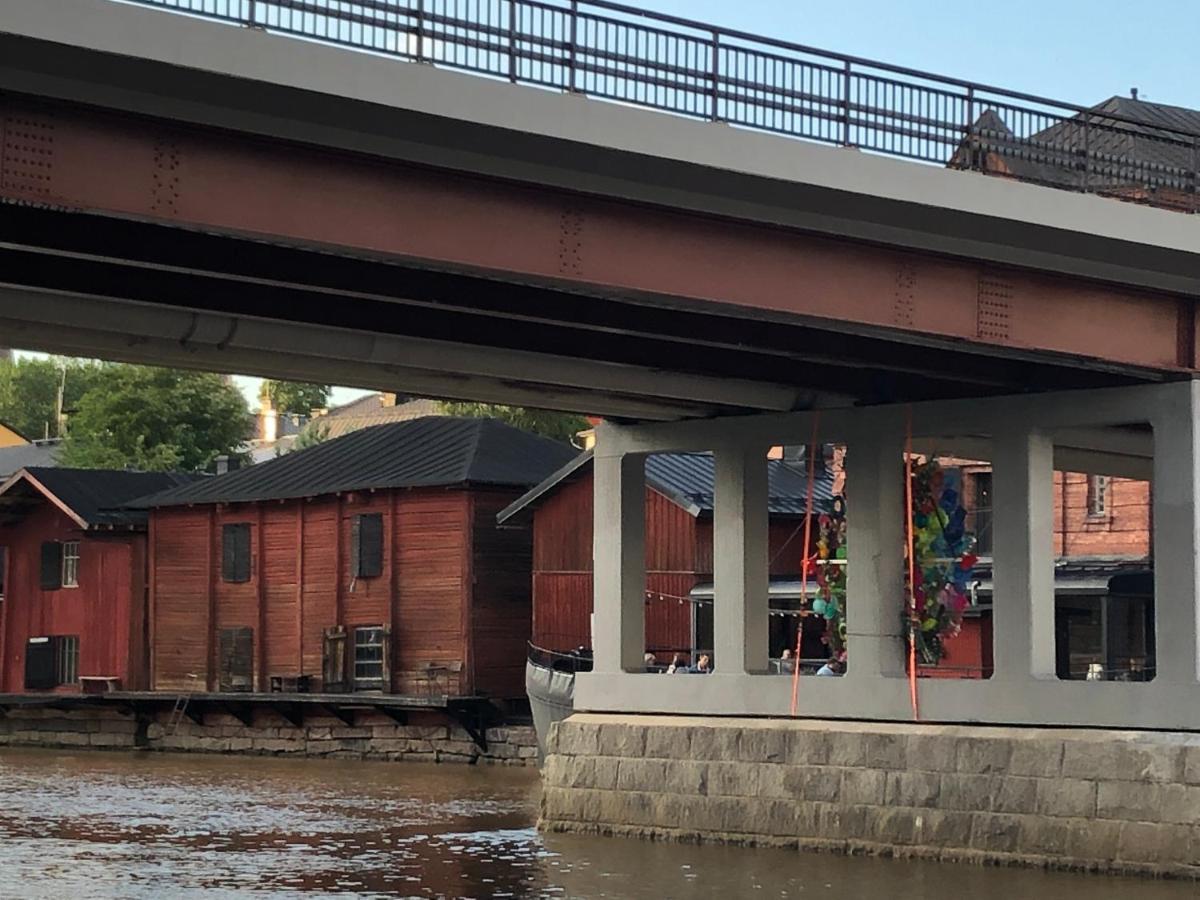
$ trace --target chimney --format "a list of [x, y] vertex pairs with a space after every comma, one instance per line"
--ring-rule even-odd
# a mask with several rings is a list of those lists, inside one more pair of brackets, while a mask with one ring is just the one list
[[1137, 87], [1130, 88], [1130, 95], [1132, 100], [1136, 101], [1140, 98], [1138, 97], [1139, 92]]
[[260, 410], [258, 414], [258, 439], [271, 444], [277, 440], [278, 432], [278, 413], [273, 407], [269, 396], [263, 395], [260, 400]]
[[216, 475], [223, 475], [240, 468], [240, 460], [236, 457], [232, 457], [228, 455], [219, 455], [214, 460], [214, 471]]
[[380, 402], [381, 406], [386, 408], [395, 407], [397, 403], [397, 394], [393, 392], [380, 393]]

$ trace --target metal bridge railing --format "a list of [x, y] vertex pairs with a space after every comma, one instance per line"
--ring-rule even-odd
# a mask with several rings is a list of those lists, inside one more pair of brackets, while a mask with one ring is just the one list
[[1074, 191], [1098, 193], [1189, 212], [1200, 212], [1200, 133], [1161, 123], [1150, 125], [1119, 115], [648, 12], [605, 0], [125, 0], [353, 48], [683, 115], [930, 163], [975, 170]]

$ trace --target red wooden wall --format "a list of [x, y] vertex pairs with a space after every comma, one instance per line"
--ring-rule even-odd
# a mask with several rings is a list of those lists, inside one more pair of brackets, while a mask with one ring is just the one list
[[[84, 533], [76, 523], [48, 502], [41, 502], [33, 512], [18, 523], [0, 529], [0, 545], [7, 547], [7, 571], [4, 602], [0, 604], [0, 693], [24, 693], [25, 644], [29, 638], [44, 636], [79, 636], [78, 676], [119, 677], [122, 689], [137, 690], [147, 687], [144, 640], [145, 612], [145, 535], [131, 532]], [[41, 544], [45, 541], [80, 541], [78, 587], [44, 591], [40, 586]], [[63, 692], [78, 691], [77, 685], [58, 687]]]
[[[364, 492], [313, 499], [155, 510], [151, 516], [152, 580], [152, 671], [155, 690], [217, 689], [217, 636], [223, 628], [248, 627], [254, 630], [254, 690], [269, 690], [271, 676], [311, 676], [314, 690], [321, 690], [325, 629], [341, 624], [351, 635], [355, 627], [383, 625], [391, 629], [390, 690], [404, 694], [426, 690], [422, 672], [427, 664], [460, 667], [460, 672], [439, 679], [452, 693], [515, 697], [523, 693], [524, 644], [529, 632], [530, 536], [528, 530], [498, 531], [494, 514], [514, 499], [517, 491], [473, 492], [441, 489]], [[384, 553], [379, 577], [352, 579], [349, 556], [354, 515], [382, 514]], [[221, 526], [238, 522], [251, 524], [251, 577], [247, 583], [228, 583], [221, 578]], [[187, 676], [200, 674], [198, 686]]]
[[[535, 508], [533, 519], [533, 643], [543, 648], [562, 651], [591, 646], [590, 617], [593, 608], [592, 559], [593, 482], [589, 474], [556, 489]], [[686, 599], [694, 586], [713, 579], [713, 520], [694, 516], [649, 487], [646, 493], [646, 648], [668, 661], [670, 652], [692, 648], [692, 604]], [[804, 536], [803, 519], [779, 518], [771, 520], [769, 535], [770, 575], [786, 576], [799, 574]]]

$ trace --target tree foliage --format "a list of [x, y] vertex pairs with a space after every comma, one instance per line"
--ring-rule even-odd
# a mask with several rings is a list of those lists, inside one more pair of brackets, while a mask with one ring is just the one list
[[332, 389], [332, 385], [269, 380], [264, 380], [260, 389], [260, 398], [269, 398], [274, 409], [281, 413], [308, 415], [315, 409], [325, 408], [328, 404], [328, 400]]
[[66, 465], [87, 468], [133, 468], [149, 471], [198, 471], [208, 468], [217, 455], [238, 455], [238, 449], [250, 433], [251, 421], [242, 393], [215, 374], [126, 365], [104, 365], [97, 381], [79, 400], [69, 422], [68, 435], [59, 461]]
[[60, 358], [20, 358], [12, 360], [0, 360], [0, 420], [30, 439], [59, 436], [57, 395], [61, 384], [63, 390], [63, 409], [68, 413], [78, 405], [82, 397], [100, 381], [109, 365], [92, 361]]
[[586, 418], [581, 415], [511, 406], [463, 402], [444, 402], [440, 404], [443, 412], [448, 415], [499, 419], [515, 427], [570, 443], [575, 434], [590, 427]]
[[304, 426], [300, 431], [288, 452], [293, 452], [306, 449], [317, 445], [323, 442], [329, 437], [329, 424], [321, 419], [315, 419]]

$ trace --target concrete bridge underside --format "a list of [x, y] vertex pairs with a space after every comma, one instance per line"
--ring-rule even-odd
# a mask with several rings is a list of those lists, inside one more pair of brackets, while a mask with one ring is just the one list
[[460, 75], [102, 0], [76, 0], [54, 5], [12, 0], [0, 25], [0, 329], [7, 343], [31, 348], [584, 411], [630, 420], [656, 420], [1123, 385], [1187, 378], [1195, 367], [1196, 218], [883, 159]]

